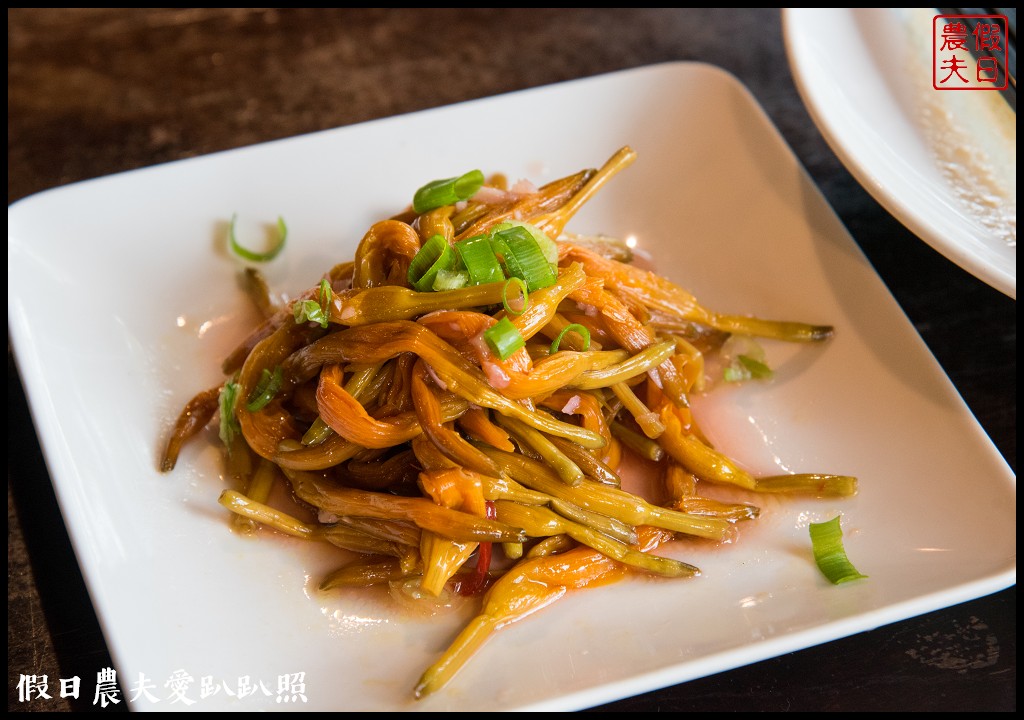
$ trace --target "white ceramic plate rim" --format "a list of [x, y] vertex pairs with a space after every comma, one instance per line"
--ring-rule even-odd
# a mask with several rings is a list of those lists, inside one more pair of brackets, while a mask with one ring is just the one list
[[[124, 687], [141, 674], [159, 682], [177, 672], [231, 683], [244, 674], [272, 684], [280, 674], [305, 672], [307, 709], [389, 710], [578, 709], [750, 663], [999, 590], [1015, 582], [1015, 479], [871, 268], [750, 95], [734, 78], [708, 65], [673, 62], [192, 159], [49, 191], [9, 206], [9, 329], [42, 447], [77, 556]], [[842, 471], [862, 477], [862, 493], [848, 501], [763, 502], [765, 517], [722, 552], [702, 546], [674, 550], [702, 567], [705, 578], [680, 584], [637, 579], [574, 595], [498, 635], [446, 690], [417, 705], [408, 695], [413, 681], [452, 637], [460, 617], [412, 618], [374, 599], [322, 597], [310, 589], [331, 562], [299, 541], [248, 542], [228, 532], [215, 497], [223, 486], [215, 447], [190, 446], [172, 476], [157, 473], [158, 440], [188, 396], [219, 381], [217, 361], [241, 336], [230, 323], [244, 300], [228, 279], [236, 266], [222, 253], [224, 220], [234, 210], [243, 218], [285, 216], [291, 229], [289, 249], [268, 273], [277, 288], [298, 290], [353, 247], [368, 223], [398, 208], [421, 181], [477, 164], [544, 181], [600, 161], [628, 139], [642, 159], [572, 223], [581, 232], [639, 233], [640, 246], [712, 308], [836, 324], [835, 341], [816, 348], [768, 347], [778, 378], [769, 386], [725, 390], [700, 404], [707, 430], [723, 449], [759, 471]], [[806, 555], [806, 523], [842, 512], [851, 555], [872, 580], [836, 589], [826, 584]], [[281, 709], [273, 693], [243, 700], [219, 692], [183, 710]], [[949, 496], [965, 473], [978, 473], [977, 508], [963, 508]], [[911, 510], [937, 515], [957, 511], [962, 522], [948, 531]], [[423, 145], [449, 128], [458, 128], [460, 142]], [[551, 129], [584, 124], [600, 116], [585, 135]], [[167, 696], [159, 703], [136, 700], [132, 709], [168, 709]], [[898, 440], [901, 452], [883, 457], [882, 448]], [[492, 682], [507, 662], [518, 670]]]

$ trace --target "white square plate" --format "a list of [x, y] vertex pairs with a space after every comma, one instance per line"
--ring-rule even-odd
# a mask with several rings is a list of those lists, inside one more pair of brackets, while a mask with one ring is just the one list
[[[48, 191], [9, 206], [9, 329], [56, 492], [122, 684], [129, 694], [144, 674], [157, 703], [140, 696], [133, 709], [185, 709], [165, 683], [179, 670], [194, 679], [186, 693], [194, 710], [279, 709], [278, 678], [304, 672], [304, 709], [383, 710], [578, 709], [725, 670], [994, 592], [1015, 583], [1015, 478], [859, 250], [751, 96], [733, 77], [705, 64], [668, 64], [567, 83], [197, 158]], [[702, 567], [703, 577], [682, 582], [638, 578], [575, 594], [495, 636], [445, 691], [417, 704], [411, 687], [471, 614], [470, 605], [449, 616], [413, 617], [377, 595], [316, 593], [314, 587], [333, 561], [319, 549], [275, 536], [249, 540], [230, 532], [217, 498], [223, 486], [217, 449], [201, 440], [187, 447], [174, 473], [159, 474], [156, 461], [171, 422], [188, 397], [220, 381], [219, 360], [246, 333], [243, 297], [224, 247], [224, 223], [234, 213], [253, 223], [287, 219], [289, 247], [267, 270], [272, 287], [293, 293], [310, 286], [335, 262], [349, 258], [367, 226], [405, 206], [420, 183], [475, 167], [542, 182], [599, 164], [625, 143], [639, 151], [639, 161], [600, 193], [569, 226], [572, 230], [635, 237], [660, 269], [718, 312], [832, 324], [837, 335], [823, 347], [765, 345], [778, 376], [770, 384], [718, 391], [701, 400], [698, 415], [720, 448], [758, 472], [836, 472], [859, 476], [860, 494], [850, 500], [762, 499], [765, 514], [730, 547], [684, 547], [672, 552]], [[849, 557], [870, 579], [837, 587], [827, 584], [810, 559], [806, 524], [842, 513]], [[243, 677], [260, 690], [241, 699], [236, 692]]]

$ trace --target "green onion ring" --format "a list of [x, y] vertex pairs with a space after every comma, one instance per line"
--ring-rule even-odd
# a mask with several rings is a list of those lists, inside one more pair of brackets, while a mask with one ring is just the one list
[[282, 217], [279, 216], [277, 221], [278, 239], [274, 247], [267, 251], [262, 253], [252, 251], [240, 245], [236, 238], [236, 229], [237, 213], [232, 216], [232, 218], [229, 229], [229, 235], [230, 247], [236, 254], [245, 259], [254, 262], [266, 262], [275, 258], [281, 251], [284, 248], [288, 232], [287, 227]]
[[246, 410], [250, 412], [257, 412], [266, 406], [280, 390], [283, 379], [283, 370], [279, 364], [272, 372], [264, 367], [260, 379], [247, 400]]
[[589, 331], [585, 326], [577, 323], [572, 323], [563, 328], [553, 341], [550, 348], [549, 354], [553, 354], [557, 352], [563, 337], [568, 331], [574, 331], [582, 337], [584, 346], [583, 351], [589, 350], [591, 339]]
[[[520, 315], [527, 309], [529, 301], [527, 287], [525, 281], [518, 277], [510, 277], [506, 282], [502, 291], [502, 303], [506, 312], [513, 315]], [[513, 284], [517, 284], [522, 294], [522, 309], [516, 310], [511, 307], [507, 297], [508, 287]]]
[[842, 533], [839, 515], [830, 520], [819, 523], [809, 523], [809, 529], [815, 561], [821, 571], [831, 583], [838, 584], [868, 577], [858, 572], [848, 558], [842, 540]]
[[525, 340], [507, 316], [502, 318], [494, 325], [483, 332], [484, 338], [494, 352], [501, 360], [505, 360], [519, 349], [525, 346]]

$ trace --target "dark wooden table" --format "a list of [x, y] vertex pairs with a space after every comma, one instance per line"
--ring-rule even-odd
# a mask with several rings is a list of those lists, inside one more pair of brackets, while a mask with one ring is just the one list
[[[518, 10], [52, 10], [8, 9], [9, 203], [46, 188], [157, 163], [510, 91], [662, 61], [701, 60], [727, 68], [751, 89], [851, 232], [1012, 468], [1016, 458], [1015, 302], [962, 271], [908, 232], [868, 195], [839, 162], [813, 124], [796, 91], [785, 56], [779, 11], [646, 9]], [[997, 594], [815, 648], [604, 706], [597, 710], [689, 711], [708, 710], [1016, 710], [1016, 588]], [[91, 709], [92, 696], [75, 701], [60, 699], [57, 677], [81, 676], [84, 688], [110, 660], [59, 513], [14, 362], [9, 351], [8, 402], [9, 711]], [[53, 699], [19, 703], [17, 685], [20, 674], [49, 675]]]

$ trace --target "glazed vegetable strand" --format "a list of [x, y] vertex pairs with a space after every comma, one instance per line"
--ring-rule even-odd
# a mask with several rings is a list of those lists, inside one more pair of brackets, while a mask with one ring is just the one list
[[[396, 598], [437, 607], [462, 594], [480, 610], [412, 688], [417, 699], [442, 690], [492, 634], [575, 591], [639, 574], [669, 582], [699, 576], [699, 569], [677, 556], [696, 546], [729, 543], [763, 512], [757, 503], [768, 493], [799, 497], [845, 497], [857, 493], [857, 479], [848, 475], [809, 472], [759, 477], [707, 441], [688, 399], [720, 382], [774, 382], [766, 351], [771, 342], [825, 343], [834, 331], [826, 325], [719, 314], [669, 279], [631, 264], [632, 250], [621, 240], [566, 233], [568, 222], [637, 156], [626, 146], [596, 170], [583, 170], [543, 185], [486, 178], [480, 170], [426, 183], [411, 193], [412, 206], [369, 226], [354, 252], [286, 304], [273, 294], [263, 274], [246, 269], [246, 290], [264, 318], [223, 362], [224, 381], [189, 400], [170, 432], [159, 466], [169, 472], [202, 433], [224, 449], [229, 487], [218, 497], [236, 529], [249, 535], [269, 531], [338, 548], [338, 567], [319, 580], [320, 591], [385, 585]], [[843, 553], [837, 526], [815, 541], [815, 555], [833, 583], [860, 577]], [[265, 253], [254, 253], [237, 243], [233, 218], [228, 236], [234, 252], [250, 261], [268, 262], [283, 248], [287, 228], [280, 222], [279, 242]], [[640, 466], [660, 483], [650, 497], [634, 491]], [[711, 485], [728, 486], [743, 497], [725, 502], [704, 492]], [[717, 379], [708, 376], [712, 364], [725, 368]]]

